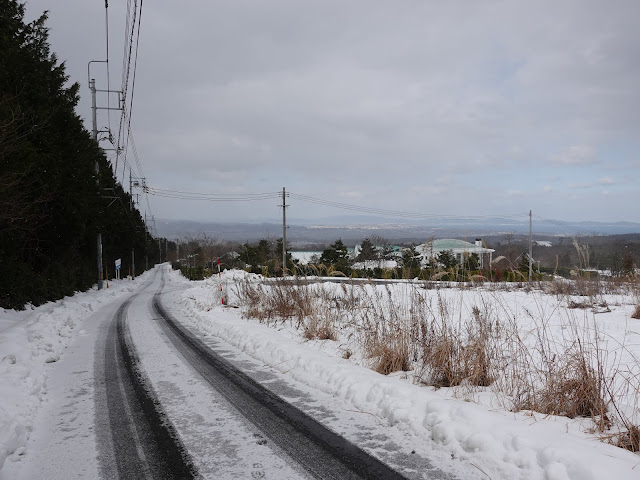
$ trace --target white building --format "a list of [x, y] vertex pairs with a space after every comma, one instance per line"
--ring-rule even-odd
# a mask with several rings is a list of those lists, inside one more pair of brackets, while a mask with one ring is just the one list
[[465, 258], [475, 253], [478, 256], [481, 269], [486, 265], [491, 265], [494, 249], [485, 248], [481, 239], [476, 239], [475, 243], [472, 243], [456, 239], [434, 239], [421, 244], [416, 247], [417, 252], [421, 254], [423, 266], [432, 260], [436, 260], [440, 252], [451, 251], [458, 262], [462, 264]]

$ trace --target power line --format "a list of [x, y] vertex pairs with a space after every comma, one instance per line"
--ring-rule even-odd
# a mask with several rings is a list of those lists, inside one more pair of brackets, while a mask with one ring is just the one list
[[[439, 219], [443, 220], [450, 219], [454, 220], [471, 219], [478, 220], [496, 218], [522, 218], [527, 216], [528, 212], [512, 214], [498, 214], [489, 216], [451, 215], [423, 213], [384, 209], [359, 205], [348, 204], [312, 197], [305, 195], [287, 192], [288, 197], [305, 202], [346, 210], [370, 214], [415, 219]], [[240, 194], [202, 193], [164, 189], [152, 187], [146, 187], [146, 193], [160, 197], [187, 200], [200, 200], [214, 202], [240, 202], [257, 201], [276, 198], [280, 198], [281, 192], [250, 194], [246, 193]]]
[[[137, 66], [138, 51], [140, 34], [140, 30], [142, 11], [142, 0], [140, 0], [140, 4], [137, 24], [136, 43], [134, 64], [130, 98], [130, 104], [128, 113], [127, 132], [127, 137], [125, 149], [125, 159], [127, 154], [128, 146], [130, 140], [133, 142], [131, 131], [131, 123], [133, 107], [133, 102], [135, 90], [135, 85]], [[140, 173], [142, 173], [139, 160], [135, 154], [136, 163], [137, 162], [140, 169]], [[133, 41], [133, 32], [135, 25], [136, 20], [134, 15], [134, 27], [132, 30], [131, 40]], [[131, 56], [131, 44], [129, 54]], [[127, 77], [130, 75], [127, 72]]]
[[141, 177], [145, 177], [142, 167], [137, 150], [136, 144], [133, 135], [133, 133], [130, 129], [129, 132], [131, 143], [132, 151], [137, 168], [137, 172], [133, 172], [138, 176]]
[[146, 192], [150, 195], [161, 197], [189, 200], [199, 200], [215, 202], [242, 202], [259, 201], [269, 199], [279, 198], [280, 192], [273, 192], [254, 194], [227, 194], [205, 193], [201, 193], [181, 191], [176, 191], [151, 187], [146, 187]]
[[[134, 0], [133, 9], [133, 13], [131, 13], [131, 0], [127, 1], [127, 14], [125, 32], [125, 41], [123, 59], [122, 85], [121, 89], [123, 93], [123, 105], [118, 134], [116, 163], [115, 170], [117, 176], [118, 157], [123, 149], [124, 153], [124, 160], [125, 164], [128, 151], [129, 133], [128, 127], [125, 131], [125, 125], [130, 126], [130, 112], [128, 113], [126, 107], [126, 101], [128, 93], [130, 73], [131, 73], [131, 62], [133, 50], [133, 44], [136, 31], [136, 23], [139, 23], [138, 8], [138, 1]], [[121, 149], [121, 140], [125, 136], [124, 145]], [[125, 168], [123, 166], [123, 182], [124, 180], [124, 173]], [[136, 50], [136, 63], [137, 61], [137, 48]], [[132, 98], [130, 104], [132, 109]]]
[[433, 218], [438, 219], [485, 219], [498, 217], [507, 218], [520, 218], [527, 215], [527, 213], [505, 214], [486, 216], [468, 216], [450, 215], [423, 213], [383, 209], [358, 205], [348, 204], [322, 199], [294, 193], [289, 193], [291, 198], [306, 202], [325, 206], [364, 213], [406, 218], [421, 219]]

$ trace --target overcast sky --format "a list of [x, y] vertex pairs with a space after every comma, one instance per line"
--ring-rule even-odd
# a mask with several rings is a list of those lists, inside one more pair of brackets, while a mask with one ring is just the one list
[[[293, 0], [193, 0], [186, 2], [156, 0], [143, 3], [136, 82], [131, 125], [144, 174], [150, 187], [203, 193], [275, 193], [285, 187], [290, 192], [348, 204], [421, 213], [477, 216], [526, 213], [563, 220], [640, 221], [640, 3], [636, 0], [471, 1]], [[77, 112], [87, 120], [91, 118], [86, 62], [105, 58], [105, 10], [103, 0], [27, 1], [27, 16], [33, 18], [49, 8], [52, 49], [66, 62], [69, 79], [80, 83], [82, 99]], [[216, 221], [278, 218], [277, 198], [242, 204], [173, 200], [150, 196], [151, 211], [156, 217]], [[111, 1], [109, 5], [111, 88], [121, 88], [126, 1]], [[290, 199], [289, 217], [310, 218], [353, 213]], [[106, 89], [106, 69], [98, 64], [91, 70], [99, 88]], [[99, 113], [99, 129], [108, 125], [107, 115]], [[119, 116], [111, 114], [111, 129], [117, 132]]]

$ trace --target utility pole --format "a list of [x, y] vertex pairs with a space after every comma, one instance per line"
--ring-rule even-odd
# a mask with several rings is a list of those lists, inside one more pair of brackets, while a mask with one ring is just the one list
[[[92, 137], [96, 143], [98, 142], [97, 135], [97, 115], [96, 94], [95, 79], [90, 79], [89, 86], [91, 92], [92, 102]], [[102, 243], [102, 237], [101, 232], [98, 232], [97, 237], [97, 261], [98, 277], [97, 284], [98, 290], [103, 289], [103, 276]], [[96, 181], [99, 187], [99, 164], [96, 157], [95, 165]]]
[[285, 199], [286, 196], [285, 187], [283, 187], [282, 192], [282, 197], [283, 219], [283, 230], [282, 253], [282, 259], [283, 277], [285, 276], [286, 270], [286, 207], [287, 207]]
[[529, 214], [529, 228], [530, 226], [529, 233], [529, 281], [531, 281], [532, 277], [532, 260], [533, 262], [532, 255], [532, 212], [530, 209]]
[[[135, 279], [135, 265], [134, 248], [132, 245], [131, 256], [131, 275], [132, 279]], [[132, 186], [132, 178], [131, 167], [130, 169], [130, 173], [129, 177], [130, 189], [129, 194], [130, 192], [130, 211], [134, 210], [133, 209], [133, 205]]]
[[[109, 95], [113, 92], [109, 88], [109, 59], [108, 14], [108, 0], [105, 0], [106, 36], [106, 60], [92, 60], [87, 63], [87, 78], [92, 99], [92, 137], [99, 146], [98, 136], [97, 119], [97, 110], [96, 91], [105, 92]], [[90, 68], [92, 63], [102, 63], [106, 64], [107, 70], [107, 90], [96, 90], [95, 79], [91, 78]], [[102, 236], [100, 231], [97, 235], [97, 260], [98, 278], [97, 284], [98, 290], [103, 289], [103, 257]], [[121, 102], [119, 101], [119, 108], [115, 109], [110, 107], [108, 102], [107, 107], [101, 107], [101, 109], [110, 110], [122, 110], [124, 107], [124, 97]], [[98, 160], [96, 157], [95, 168], [97, 185], [100, 187], [99, 174], [99, 165]], [[118, 92], [119, 99], [122, 92]], [[112, 136], [110, 130], [108, 135]]]
[[145, 229], [145, 271], [148, 271], [149, 268], [148, 263], [148, 252], [149, 248], [148, 233], [147, 223], [146, 214], [146, 210], [145, 213], [144, 221]]

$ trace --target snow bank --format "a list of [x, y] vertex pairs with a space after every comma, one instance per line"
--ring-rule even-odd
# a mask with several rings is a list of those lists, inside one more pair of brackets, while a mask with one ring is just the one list
[[[530, 412], [511, 413], [502, 409], [452, 398], [450, 389], [436, 390], [411, 384], [396, 377], [383, 376], [340, 357], [335, 348], [335, 356], [328, 355], [332, 348], [317, 349], [318, 342], [306, 342], [296, 333], [281, 328], [276, 329], [242, 319], [238, 311], [221, 307], [216, 301], [214, 281], [204, 281], [183, 293], [182, 302], [194, 324], [203, 330], [218, 336], [239, 349], [300, 382], [339, 398], [348, 403], [356, 410], [372, 413], [390, 425], [404, 429], [430, 441], [434, 449], [445, 449], [454, 459], [480, 469], [493, 479], [594, 480], [604, 478], [628, 479], [637, 478], [640, 459], [637, 455], [601, 442], [585, 432], [579, 420], [535, 414]], [[245, 274], [232, 273], [235, 278]]]
[[37, 307], [28, 306], [26, 310], [20, 311], [0, 309], [0, 409], [0, 470], [7, 458], [16, 461], [24, 453], [26, 442], [33, 427], [33, 421], [40, 406], [47, 401], [47, 391], [46, 382], [49, 365], [58, 361], [72, 338], [81, 331], [82, 324], [91, 314], [102, 306], [127, 295], [147, 279], [147, 273], [137, 277], [134, 281], [122, 280], [109, 283], [110, 288], [99, 291], [95, 288], [85, 292]]

